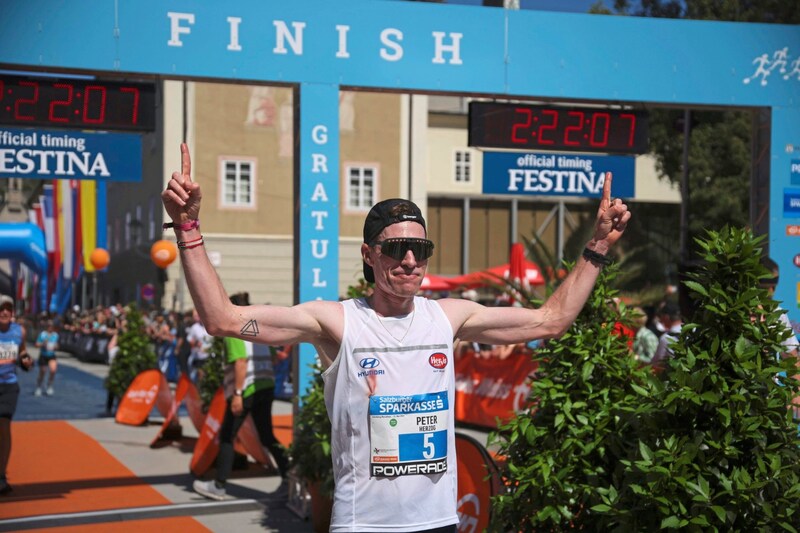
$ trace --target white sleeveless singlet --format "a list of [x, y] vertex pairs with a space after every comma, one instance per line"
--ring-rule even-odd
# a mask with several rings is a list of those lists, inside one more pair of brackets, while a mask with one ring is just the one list
[[[454, 368], [452, 327], [438, 303], [415, 296], [413, 314], [387, 327], [363, 299], [344, 301], [344, 331], [342, 345], [335, 361], [324, 373], [326, 404], [332, 425], [332, 450], [335, 487], [331, 532], [358, 531], [414, 531], [437, 528], [458, 523], [456, 511], [457, 489], [454, 426]], [[399, 319], [383, 318], [385, 322]]]

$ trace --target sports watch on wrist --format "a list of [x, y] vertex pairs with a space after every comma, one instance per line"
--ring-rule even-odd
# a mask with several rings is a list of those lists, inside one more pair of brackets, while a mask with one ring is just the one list
[[234, 394], [236, 396], [241, 397], [243, 393], [244, 392], [240, 389], [235, 389]]

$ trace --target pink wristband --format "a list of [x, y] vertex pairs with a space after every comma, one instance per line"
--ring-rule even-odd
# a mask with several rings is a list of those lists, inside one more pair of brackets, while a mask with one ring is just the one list
[[175, 224], [174, 222], [166, 223], [162, 224], [162, 229], [166, 230], [170, 228], [174, 228], [183, 231], [187, 231], [192, 229], [199, 228], [200, 224], [199, 225], [199, 220], [191, 220], [181, 224]]

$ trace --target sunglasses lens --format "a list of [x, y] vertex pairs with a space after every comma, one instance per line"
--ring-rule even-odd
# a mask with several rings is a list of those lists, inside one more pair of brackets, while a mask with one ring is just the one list
[[400, 238], [398, 239], [388, 239], [380, 243], [381, 247], [381, 253], [394, 259], [400, 261], [404, 258], [408, 250], [411, 250], [414, 256], [417, 261], [422, 261], [432, 257], [434, 246], [433, 242], [426, 239], [408, 239]]
[[420, 240], [422, 241], [417, 241], [410, 244], [409, 247], [414, 255], [417, 261], [422, 261], [427, 259], [432, 256], [433, 250], [433, 242], [425, 240]]

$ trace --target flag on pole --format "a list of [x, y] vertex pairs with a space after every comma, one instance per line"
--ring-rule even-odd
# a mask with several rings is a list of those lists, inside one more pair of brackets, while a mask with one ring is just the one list
[[81, 189], [78, 180], [70, 180], [70, 188], [73, 200], [72, 208], [73, 224], [73, 237], [74, 241], [73, 250], [72, 279], [78, 281], [83, 273], [83, 244], [81, 208]]

